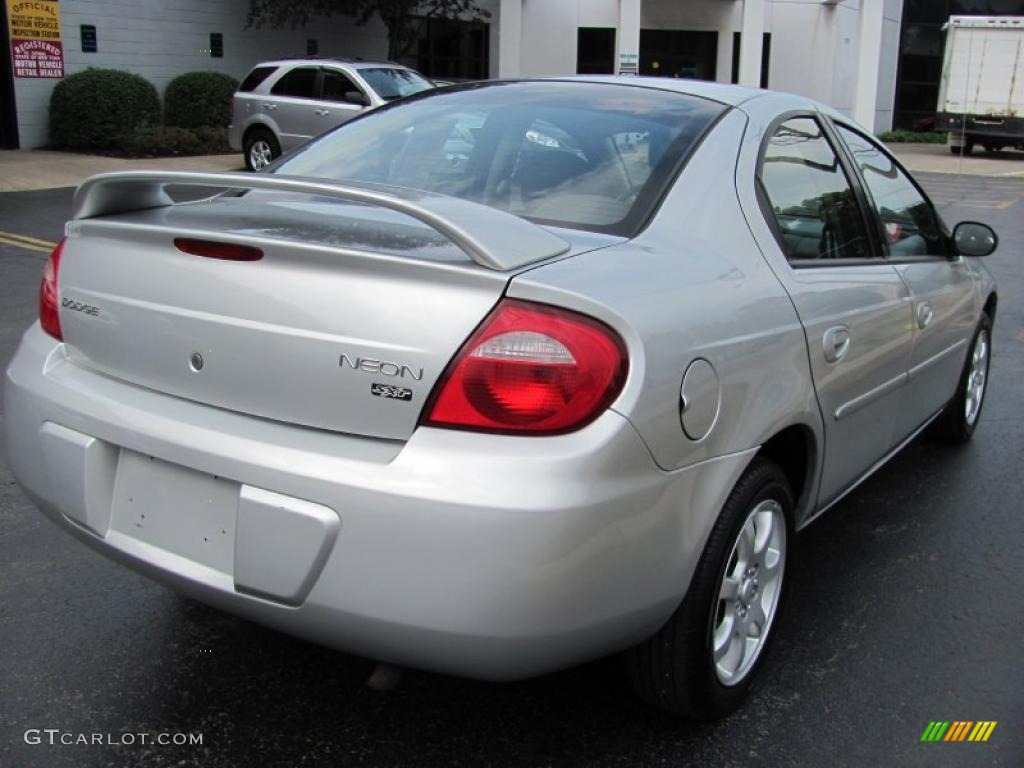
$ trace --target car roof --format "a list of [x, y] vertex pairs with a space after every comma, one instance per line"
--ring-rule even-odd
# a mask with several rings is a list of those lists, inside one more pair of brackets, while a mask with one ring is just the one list
[[561, 80], [582, 82], [605, 83], [672, 91], [715, 100], [730, 106], [734, 106], [766, 93], [760, 89], [701, 80], [642, 76], [587, 75], [581, 76], [542, 78], [546, 80]]
[[584, 75], [582, 76], [548, 77], [539, 79], [545, 81], [589, 82], [623, 85], [675, 92], [709, 99], [733, 107], [758, 99], [771, 98], [779, 108], [800, 109], [815, 109], [829, 115], [849, 119], [833, 108], [804, 96], [785, 92], [693, 79], [640, 76]]

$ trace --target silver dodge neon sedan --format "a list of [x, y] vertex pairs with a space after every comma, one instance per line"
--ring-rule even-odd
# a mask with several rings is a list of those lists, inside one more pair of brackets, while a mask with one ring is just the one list
[[[92, 177], [76, 191], [74, 214], [42, 277], [39, 320], [27, 331], [6, 375], [4, 425], [13, 474], [44, 514], [93, 548], [198, 600], [310, 640], [390, 663], [491, 680], [521, 679], [623, 650], [635, 689], [655, 705], [690, 717], [717, 718], [739, 706], [764, 659], [783, 602], [793, 534], [835, 503], [923, 430], [956, 442], [970, 439], [983, 407], [997, 299], [994, 281], [978, 260], [998, 244], [991, 228], [968, 221], [949, 230], [919, 186], [870, 134], [838, 113], [801, 97], [691, 81], [597, 78], [470, 84], [418, 95], [360, 116], [258, 174], [117, 173]], [[207, 187], [204, 199], [183, 202], [182, 184]]]

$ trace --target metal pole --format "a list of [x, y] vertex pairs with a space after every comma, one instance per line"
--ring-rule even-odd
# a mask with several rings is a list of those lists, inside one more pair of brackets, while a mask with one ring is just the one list
[[967, 104], [969, 96], [969, 85], [971, 70], [974, 28], [967, 28], [968, 34], [968, 56], [967, 69], [964, 80], [964, 92], [963, 109], [961, 121], [961, 151], [959, 155], [957, 172], [961, 176], [963, 172], [963, 160], [967, 150], [966, 135]]

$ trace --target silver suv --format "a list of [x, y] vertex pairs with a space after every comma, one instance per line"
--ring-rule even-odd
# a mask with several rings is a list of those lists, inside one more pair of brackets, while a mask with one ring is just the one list
[[258, 65], [245, 77], [234, 96], [232, 121], [229, 127], [229, 141], [232, 147], [243, 152], [248, 170], [261, 170], [278, 156], [347, 121], [364, 110], [434, 87], [433, 83], [414, 70], [389, 62], [340, 59], [322, 59], [309, 58], [271, 61]]

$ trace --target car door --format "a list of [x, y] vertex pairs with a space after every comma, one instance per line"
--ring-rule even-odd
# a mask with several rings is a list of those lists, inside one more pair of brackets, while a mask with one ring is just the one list
[[852, 486], [888, 452], [893, 442], [893, 428], [901, 402], [911, 345], [909, 292], [894, 268], [880, 254], [852, 170], [817, 116], [799, 114], [779, 121], [767, 130], [758, 167], [758, 195], [762, 210], [789, 265], [778, 273], [794, 304], [806, 334], [810, 366], [826, 433], [818, 504], [828, 504]]
[[314, 128], [316, 124], [314, 112], [316, 108], [314, 102], [318, 91], [319, 67], [308, 66], [291, 69], [275, 82], [270, 90], [270, 95], [263, 103], [262, 107], [278, 127], [278, 138], [283, 152], [288, 152], [309, 141], [314, 135]]
[[319, 99], [313, 104], [313, 125], [314, 135], [318, 135], [346, 122], [361, 113], [365, 108], [364, 103], [352, 100], [351, 95], [358, 94], [368, 105], [369, 99], [363, 90], [345, 73], [337, 69], [325, 67], [321, 71], [321, 87]]
[[901, 439], [937, 413], [953, 397], [977, 320], [978, 308], [969, 265], [953, 249], [945, 227], [925, 194], [891, 156], [877, 142], [851, 126], [836, 122], [836, 131], [858, 170], [890, 261], [908, 287], [913, 304], [912, 325], [913, 341], [908, 378], [896, 422], [896, 438]]

